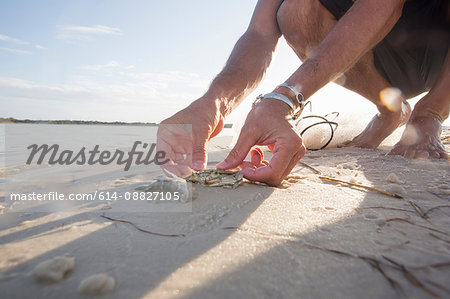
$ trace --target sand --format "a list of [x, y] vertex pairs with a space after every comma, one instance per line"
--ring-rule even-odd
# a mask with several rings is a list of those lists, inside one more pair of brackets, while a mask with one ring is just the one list
[[[5, 207], [0, 218], [0, 286], [2, 298], [86, 298], [77, 291], [81, 281], [94, 274], [103, 273], [115, 279], [115, 290], [101, 298], [389, 298], [429, 298], [450, 296], [450, 167], [447, 161], [410, 160], [386, 156], [387, 148], [374, 149], [334, 148], [307, 154], [302, 161], [327, 176], [396, 193], [405, 198], [401, 199], [357, 187], [321, 180], [313, 170], [300, 164], [294, 170], [288, 188], [276, 188], [246, 183], [235, 190], [195, 186], [192, 212], [165, 213], [123, 212], [120, 205], [98, 203], [64, 212], [41, 213], [9, 211], [4, 198], [0, 204]], [[40, 283], [28, 275], [36, 265], [55, 256], [70, 256], [76, 259], [75, 268], [58, 283]], [[220, 140], [210, 146], [210, 166], [224, 157], [230, 148]], [[121, 179], [120, 188], [133, 188], [137, 182], [130, 176]], [[149, 234], [145, 230], [175, 236], [160, 236]], [[133, 223], [112, 221], [100, 215]], [[104, 181], [119, 179], [105, 176]], [[446, 147], [450, 146], [447, 136]]]

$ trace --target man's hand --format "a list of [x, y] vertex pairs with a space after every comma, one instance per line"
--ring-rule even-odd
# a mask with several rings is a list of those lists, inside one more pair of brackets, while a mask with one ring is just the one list
[[[280, 185], [283, 180], [291, 171], [301, 158], [305, 155], [306, 151], [301, 138], [288, 119], [289, 115], [289, 108], [286, 104], [276, 100], [267, 99], [262, 101], [252, 109], [248, 115], [237, 142], [225, 160], [216, 166], [220, 169], [230, 169], [241, 165], [243, 174], [248, 180], [259, 181], [274, 186]], [[258, 149], [251, 150], [251, 161], [243, 161], [254, 145], [267, 145], [274, 155], [269, 162], [263, 160], [262, 152]]]
[[223, 129], [224, 119], [220, 112], [218, 101], [204, 98], [200, 98], [184, 109], [167, 119], [163, 121], [159, 127], [157, 137], [157, 150], [165, 152], [170, 161], [161, 167], [173, 174], [181, 177], [191, 173], [191, 169], [200, 170], [205, 168], [207, 161], [206, 144], [208, 140], [215, 136]]

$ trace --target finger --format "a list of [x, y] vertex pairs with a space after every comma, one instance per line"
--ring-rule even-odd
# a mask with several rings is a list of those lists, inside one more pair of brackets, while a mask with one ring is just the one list
[[263, 160], [264, 155], [262, 151], [259, 147], [256, 147], [251, 150], [251, 163], [257, 167], [260, 166], [260, 165]]
[[180, 165], [185, 165], [189, 166], [191, 165], [190, 161], [191, 161], [190, 157], [193, 156], [189, 153], [185, 152], [189, 149], [185, 147], [178, 145], [171, 146], [165, 142], [160, 140], [159, 144], [159, 148], [157, 147], [158, 148], [157, 152], [164, 152], [166, 156], [165, 157], [169, 159], [170, 163]]
[[167, 170], [171, 173], [177, 176], [180, 176], [181, 174], [177, 169], [173, 169], [176, 165], [177, 164], [173, 161], [177, 158], [174, 157], [176, 156], [170, 145], [162, 140], [158, 139], [157, 144], [157, 152], [161, 152], [165, 153], [165, 157], [169, 160], [167, 162], [161, 165], [160, 166], [163, 171], [166, 175], [171, 176], [166, 170]]
[[195, 134], [193, 138], [192, 155], [192, 168], [195, 170], [202, 170], [206, 168], [207, 160], [207, 156], [206, 145], [207, 139], [203, 135]]
[[175, 152], [174, 155], [174, 162], [178, 164], [187, 164], [187, 159], [188, 155], [186, 153], [182, 152]]
[[255, 169], [259, 167], [263, 167], [269, 165], [269, 161], [265, 160], [264, 160], [258, 165], [256, 165], [249, 161], [244, 161], [238, 166], [242, 169], [248, 168], [253, 169]]
[[254, 169], [258, 167], [256, 166], [251, 162], [249, 161], [244, 161], [238, 166], [242, 169], [246, 168], [250, 168]]
[[255, 148], [251, 150], [251, 161], [244, 161], [238, 166], [242, 169], [247, 168], [256, 169], [257, 167], [266, 166], [270, 163], [269, 162], [265, 160], [263, 160], [263, 154], [262, 150], [258, 148]]
[[167, 176], [172, 177], [174, 176], [172, 175], [179, 177], [183, 177], [191, 173], [191, 170], [189, 166], [183, 165], [171, 164], [167, 163], [162, 166], [161, 167], [163, 171]]
[[[192, 152], [192, 142], [191, 138], [187, 132], [177, 127], [167, 125], [163, 125], [158, 129], [156, 148], [156, 152], [164, 152], [167, 158], [177, 163], [181, 163], [186, 164], [186, 162], [182, 162], [186, 157], [190, 157]], [[180, 129], [172, 132], [168, 129]]]
[[305, 147], [301, 138], [302, 137], [298, 137], [298, 139], [293, 139], [291, 145], [293, 145], [292, 149], [296, 151], [295, 152], [292, 156], [292, 157], [283, 174], [282, 175], [281, 180], [283, 180], [290, 174], [292, 170], [306, 153], [307, 151], [306, 147]]
[[225, 159], [225, 160], [215, 166], [219, 169], [229, 169], [234, 168], [240, 165], [243, 161], [252, 147], [255, 145], [254, 138], [246, 135], [245, 126], [238, 139], [236, 144]]
[[290, 136], [289, 139], [283, 139], [279, 140], [274, 144], [272, 144], [268, 147], [273, 150], [273, 156], [267, 166], [260, 167], [256, 169], [244, 169], [241, 171], [247, 179], [260, 181], [275, 186], [280, 185], [285, 176], [287, 176], [298, 161], [306, 152], [301, 137], [297, 135], [293, 136]]
[[292, 158], [290, 162], [283, 175], [283, 179], [288, 176], [291, 172], [292, 170], [306, 153], [307, 152], [306, 148], [302, 143], [302, 145], [296, 153]]
[[209, 138], [209, 140], [218, 135], [222, 130], [224, 126], [224, 120], [225, 119], [221, 118], [220, 117], [219, 122], [215, 129]]
[[156, 151], [159, 152], [164, 152], [167, 158], [174, 160], [175, 156], [171, 146], [166, 142], [160, 138], [157, 139], [156, 147]]
[[267, 166], [263, 166], [255, 169], [246, 168], [241, 171], [244, 176], [245, 177], [250, 180], [263, 182], [273, 186], [278, 186], [282, 182], [285, 171], [291, 160], [294, 153], [289, 148], [282, 146], [274, 149], [274, 155]]
[[170, 160], [166, 163], [160, 166], [164, 174], [169, 177], [178, 176], [180, 176], [181, 173], [173, 166], [175, 166], [174, 162]]

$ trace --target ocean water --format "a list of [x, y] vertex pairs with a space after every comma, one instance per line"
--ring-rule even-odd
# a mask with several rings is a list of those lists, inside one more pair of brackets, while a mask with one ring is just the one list
[[[143, 143], [156, 143], [158, 127], [138, 126], [91, 125], [67, 125], [45, 124], [0, 124], [0, 168], [22, 166], [29, 156], [30, 152], [29, 146], [33, 144], [41, 145], [46, 144], [50, 145], [57, 144], [60, 146], [60, 150], [69, 149], [75, 152], [83, 147], [87, 149], [92, 149], [95, 145], [99, 146], [100, 150], [113, 150], [117, 149], [125, 151], [130, 151], [135, 141], [139, 141]], [[231, 137], [237, 133], [233, 128], [224, 128], [218, 137]]]
[[62, 148], [76, 150], [82, 147], [91, 148], [96, 145], [105, 150], [118, 149], [131, 149], [134, 141], [140, 141], [150, 143], [156, 142], [157, 127], [131, 126], [90, 125], [64, 125], [42, 124], [4, 124], [1, 131], [3, 135], [4, 145], [1, 152], [5, 154], [5, 167], [19, 165], [24, 162], [24, 157], [28, 155], [29, 151], [27, 147], [33, 144], [57, 144]]

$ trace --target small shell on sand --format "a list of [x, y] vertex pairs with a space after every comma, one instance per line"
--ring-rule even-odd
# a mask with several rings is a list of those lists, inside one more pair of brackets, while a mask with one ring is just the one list
[[115, 290], [115, 278], [111, 277], [104, 273], [95, 274], [88, 277], [81, 281], [78, 290], [79, 294], [92, 295], [97, 295], [109, 293]]
[[[176, 178], [158, 177], [154, 182], [149, 185], [137, 187], [136, 190], [146, 192], [156, 192], [169, 193], [172, 195], [178, 193], [180, 200], [180, 202], [184, 203], [192, 201], [193, 196], [191, 191], [186, 181], [181, 179]], [[151, 202], [160, 202], [160, 200], [148, 201]]]
[[336, 168], [339, 169], [357, 170], [361, 168], [361, 166], [355, 162], [347, 162], [345, 163], [336, 165]]
[[389, 189], [388, 190], [393, 193], [396, 194], [400, 194], [405, 195], [407, 194], [406, 189], [401, 186], [397, 185], [391, 185]]
[[386, 181], [392, 183], [398, 184], [402, 184], [403, 183], [398, 177], [395, 173], [391, 173], [386, 177]]
[[31, 273], [38, 281], [44, 281], [57, 282], [62, 280], [66, 274], [71, 271], [74, 267], [75, 263], [75, 257], [66, 257], [58, 256], [51, 259], [42, 262], [37, 265]]

